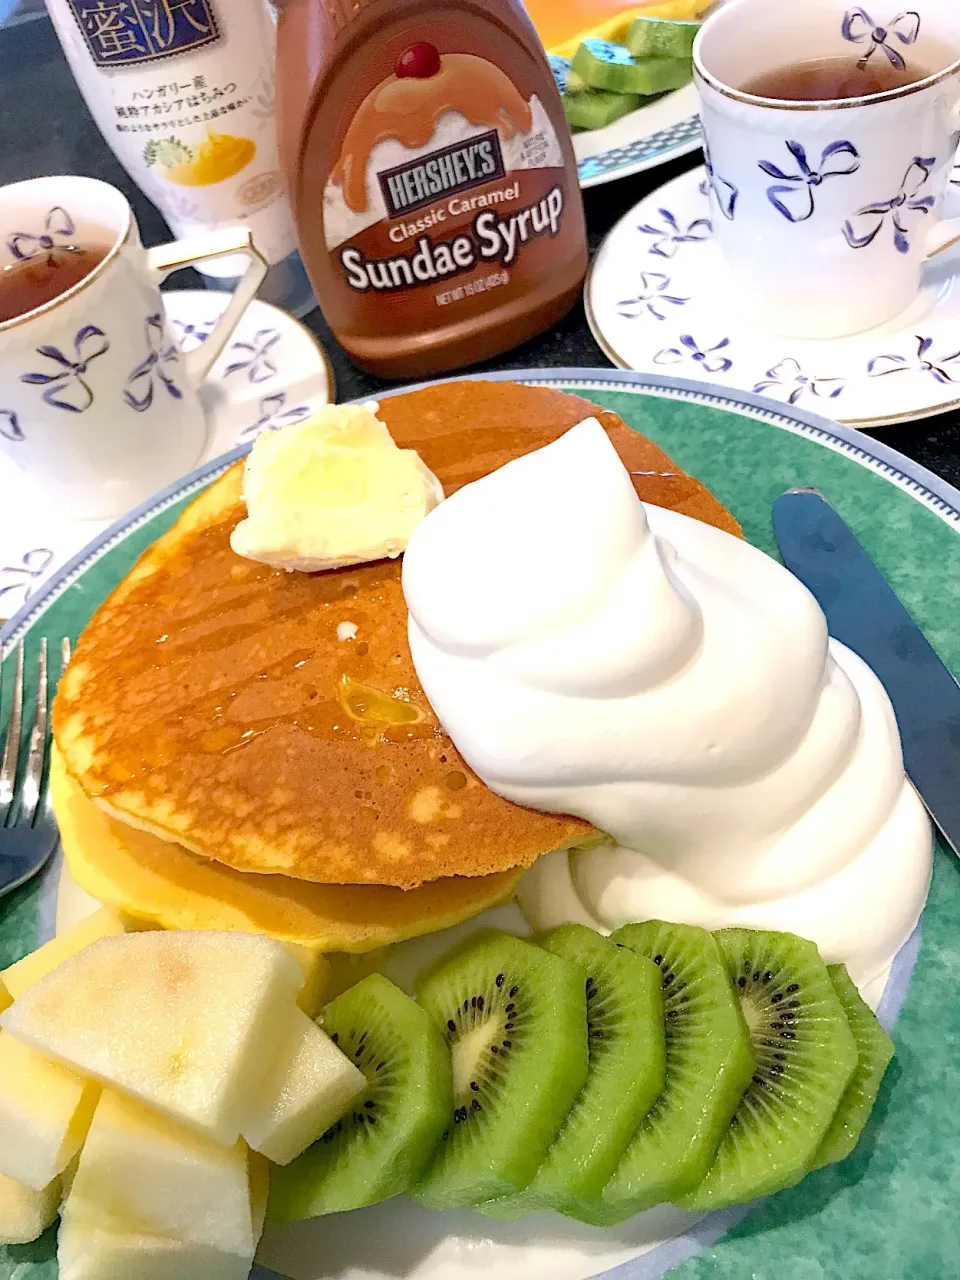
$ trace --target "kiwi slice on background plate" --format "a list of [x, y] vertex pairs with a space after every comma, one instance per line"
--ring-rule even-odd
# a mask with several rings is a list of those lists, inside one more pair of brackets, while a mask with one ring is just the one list
[[857, 1066], [832, 1122], [814, 1159], [813, 1167], [818, 1168], [844, 1160], [856, 1147], [872, 1111], [884, 1074], [894, 1053], [894, 1044], [862, 997], [843, 964], [828, 965], [828, 973], [845, 1013], [856, 1043], [858, 1055]]
[[578, 1217], [595, 1225], [612, 1225], [696, 1187], [706, 1174], [755, 1069], [747, 1025], [728, 976], [726, 962], [713, 935], [698, 927], [652, 921], [624, 926], [611, 936], [611, 941], [652, 960], [660, 968], [665, 1017], [666, 1071], [664, 1088], [641, 1123], [597, 1202], [578, 1205]]
[[579, 47], [572, 61], [572, 74], [580, 78], [588, 87], [615, 93], [651, 96], [682, 86], [691, 78], [692, 70], [689, 59], [649, 58], [637, 60], [625, 46], [601, 39], [587, 38]]
[[588, 88], [580, 89], [568, 89], [561, 99], [568, 125], [573, 129], [593, 130], [605, 127], [638, 108], [641, 100], [638, 95], [612, 93]]
[[585, 988], [589, 1063], [588, 1079], [540, 1168], [527, 1188], [516, 1196], [492, 1202], [479, 1208], [491, 1217], [507, 1219], [549, 1208], [575, 1217], [581, 1200], [595, 1200], [617, 1165], [632, 1135], [662, 1090], [665, 1081], [666, 1057], [661, 973], [651, 960], [614, 945], [586, 926], [574, 924], [557, 928], [535, 940], [542, 948], [577, 965]]
[[634, 19], [629, 28], [625, 40], [626, 46], [635, 58], [692, 59], [693, 47], [701, 22], [641, 16]]
[[411, 1195], [430, 1209], [472, 1205], [519, 1192], [533, 1179], [588, 1077], [586, 994], [582, 969], [565, 959], [504, 933], [476, 938], [453, 954], [419, 984], [418, 1000], [445, 1031], [453, 1066], [453, 1101], [448, 1113], [446, 1130], [435, 1159]]
[[857, 1046], [843, 1006], [815, 944], [790, 934], [728, 928], [715, 935], [725, 956], [730, 976], [735, 983], [756, 1054], [756, 1069], [709, 1172], [697, 1188], [675, 1200], [683, 1209], [711, 1209], [750, 1201], [798, 1183], [812, 1167], [858, 1064]]
[[452, 1083], [450, 1057], [443, 1034], [431, 1015], [382, 975], [372, 974], [332, 1001], [325, 1010], [322, 1027], [368, 1078], [368, 1088], [349, 1112], [289, 1166], [272, 1169], [269, 1208], [271, 1221], [293, 1221], [369, 1205], [407, 1191], [423, 1172], [438, 1145], [452, 1110]]

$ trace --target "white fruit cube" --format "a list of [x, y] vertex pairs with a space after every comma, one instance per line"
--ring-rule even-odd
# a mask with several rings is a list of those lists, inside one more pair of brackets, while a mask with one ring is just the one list
[[236, 1142], [244, 1125], [262, 1107], [262, 1089], [303, 980], [301, 969], [282, 944], [259, 935], [206, 931], [157, 931], [102, 938], [54, 970], [0, 1015], [0, 1025], [25, 1042], [177, 1119], [207, 1131], [228, 1146]]
[[147, 1234], [134, 1230], [124, 1232], [75, 1216], [65, 1209], [58, 1236], [59, 1280], [248, 1280], [253, 1258], [222, 1253], [210, 1247]]
[[36, 1240], [53, 1221], [57, 1215], [60, 1197], [60, 1183], [55, 1179], [49, 1186], [40, 1191], [35, 1190], [0, 1174], [0, 1244], [25, 1244]]
[[8, 990], [12, 1000], [18, 999], [30, 988], [68, 959], [74, 956], [95, 941], [103, 937], [120, 935], [126, 931], [119, 915], [107, 908], [102, 908], [64, 933], [57, 937], [0, 973], [0, 981]]
[[298, 1008], [290, 1012], [289, 1032], [273, 1073], [265, 1083], [265, 1108], [257, 1120], [244, 1128], [243, 1135], [251, 1147], [277, 1165], [286, 1165], [298, 1156], [340, 1118], [368, 1086], [365, 1076], [313, 1021]]
[[255, 1249], [246, 1144], [225, 1146], [112, 1091], [104, 1090], [88, 1135], [67, 1202], [74, 1216], [108, 1225], [122, 1231], [138, 1231], [206, 1245], [226, 1253], [252, 1257]]
[[41, 1192], [67, 1167], [82, 1146], [94, 1112], [101, 1087], [4, 1032], [0, 1032], [0, 1173]]

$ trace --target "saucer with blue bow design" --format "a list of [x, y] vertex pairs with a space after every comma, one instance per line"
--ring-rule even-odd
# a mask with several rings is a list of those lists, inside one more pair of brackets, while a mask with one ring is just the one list
[[[315, 409], [334, 400], [333, 372], [317, 339], [292, 316], [257, 299], [247, 309], [232, 339], [199, 392], [207, 415], [207, 443], [198, 464], [223, 453], [267, 430], [302, 421]], [[0, 621], [13, 615], [58, 568], [112, 523], [64, 517], [37, 486], [5, 455], [0, 453]], [[223, 292], [179, 290], [162, 294], [173, 333], [185, 352], [204, 343], [232, 295]]]
[[[920, 293], [910, 308], [888, 324], [848, 337], [825, 340], [797, 339], [768, 332], [751, 321], [749, 299], [738, 294], [722, 263], [713, 235], [706, 171], [700, 168], [675, 179], [640, 202], [614, 227], [597, 254], [585, 292], [587, 317], [595, 337], [613, 363], [625, 369], [693, 378], [755, 393], [786, 404], [799, 406], [849, 425], [866, 428], [923, 418], [960, 406], [960, 245], [928, 262]], [[960, 217], [960, 163], [953, 171], [944, 216]]]

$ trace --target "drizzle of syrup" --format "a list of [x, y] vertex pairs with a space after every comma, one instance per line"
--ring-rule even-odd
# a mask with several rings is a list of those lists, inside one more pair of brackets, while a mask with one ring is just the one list
[[[385, 738], [389, 741], [399, 741], [405, 738], [434, 736], [432, 727], [424, 724], [427, 712], [410, 701], [362, 683], [345, 674], [339, 680], [338, 698], [347, 716], [360, 725], [360, 736], [371, 745]], [[426, 732], [414, 732], [414, 726], [424, 725]], [[399, 734], [391, 732], [398, 729], [405, 730]]]

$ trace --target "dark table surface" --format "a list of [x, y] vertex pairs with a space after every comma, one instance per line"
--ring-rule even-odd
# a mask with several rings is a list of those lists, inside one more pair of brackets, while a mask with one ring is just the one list
[[[149, 246], [171, 238], [163, 220], [132, 183], [104, 143], [78, 92], [49, 22], [41, 19], [0, 29], [0, 184], [55, 173], [82, 173], [111, 182], [125, 192], [136, 211], [145, 243]], [[560, 326], [478, 370], [541, 367], [611, 367], [590, 333], [581, 303], [577, 305]], [[960, 487], [960, 411], [875, 432], [871, 434]], [[701, 161], [696, 154], [632, 178], [624, 179], [584, 193], [591, 251], [595, 252], [612, 225], [644, 195]], [[319, 311], [314, 311], [305, 321], [323, 342], [335, 370], [338, 399], [343, 400], [377, 391], [387, 384], [355, 368], [332, 336]], [[201, 278], [185, 272], [178, 283], [202, 288]]]

